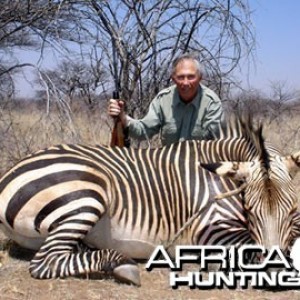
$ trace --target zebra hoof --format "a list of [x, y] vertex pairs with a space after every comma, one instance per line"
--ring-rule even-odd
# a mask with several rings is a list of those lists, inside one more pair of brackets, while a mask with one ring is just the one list
[[122, 282], [135, 285], [137, 286], [141, 286], [139, 270], [138, 266], [130, 264], [125, 264], [117, 267], [113, 270], [113, 273], [114, 277]]

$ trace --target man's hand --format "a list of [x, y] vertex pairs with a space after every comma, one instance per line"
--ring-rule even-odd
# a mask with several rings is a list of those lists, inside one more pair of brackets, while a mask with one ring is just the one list
[[108, 114], [112, 117], [119, 117], [124, 127], [126, 127], [127, 123], [126, 116], [124, 109], [125, 104], [123, 100], [110, 99], [109, 101], [108, 110]]

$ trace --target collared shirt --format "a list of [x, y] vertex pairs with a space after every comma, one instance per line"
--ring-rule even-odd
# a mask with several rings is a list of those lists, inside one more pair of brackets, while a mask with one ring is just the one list
[[131, 137], [138, 139], [149, 139], [155, 134], [160, 133], [162, 145], [167, 145], [179, 141], [194, 139], [204, 139], [209, 138], [211, 134], [215, 133], [222, 116], [222, 108], [220, 99], [212, 90], [202, 85], [199, 86], [198, 92], [194, 99], [190, 102], [186, 103], [181, 100], [176, 86], [175, 85], [163, 90], [154, 98], [149, 107], [148, 112], [145, 117], [139, 120], [129, 119], [129, 133]]

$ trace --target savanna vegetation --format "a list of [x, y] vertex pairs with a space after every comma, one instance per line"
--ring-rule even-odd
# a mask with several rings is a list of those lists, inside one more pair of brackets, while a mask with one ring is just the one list
[[[254, 61], [255, 31], [251, 21], [251, 4], [246, 0], [177, 0], [117, 0], [2, 0], [0, 6], [0, 175], [27, 154], [54, 144], [65, 143], [109, 144], [112, 122], [106, 115], [107, 100], [111, 97], [113, 90], [119, 90], [122, 98], [126, 100], [129, 113], [137, 118], [144, 114], [153, 96], [162, 88], [170, 84], [170, 63], [178, 54], [188, 51], [195, 52], [205, 67], [205, 83], [220, 95], [225, 111], [236, 114], [251, 113], [265, 124], [264, 136], [286, 154], [300, 149], [300, 93], [285, 82], [272, 82], [268, 95], [256, 90], [246, 91], [241, 88], [241, 78], [234, 76], [244, 63]], [[77, 279], [38, 281], [30, 278], [27, 259], [31, 254], [23, 253], [0, 235], [0, 299], [8, 299], [160, 299], [270, 299], [289, 299], [300, 298], [298, 291], [280, 292], [276, 294], [266, 291], [196, 291], [185, 288], [173, 291], [168, 285], [168, 272], [164, 270], [147, 273], [141, 264], [142, 287], [138, 288], [117, 284], [113, 281], [92, 281]], [[31, 81], [33, 93], [30, 99], [24, 98], [16, 79], [21, 73]], [[20, 58], [20, 52], [38, 53], [40, 59], [35, 63]], [[134, 143], [133, 147], [148, 147], [147, 143]], [[299, 179], [295, 178], [299, 195]], [[150, 146], [157, 146], [159, 142], [153, 141]]]

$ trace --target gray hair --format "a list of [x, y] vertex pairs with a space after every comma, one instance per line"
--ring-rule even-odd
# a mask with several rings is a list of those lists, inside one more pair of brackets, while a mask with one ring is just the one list
[[195, 55], [189, 53], [186, 53], [182, 54], [175, 59], [172, 64], [171, 75], [174, 75], [176, 68], [178, 65], [180, 63], [185, 60], [190, 60], [194, 62], [197, 69], [198, 74], [202, 77], [203, 73], [203, 67], [200, 63], [198, 59], [197, 59]]

